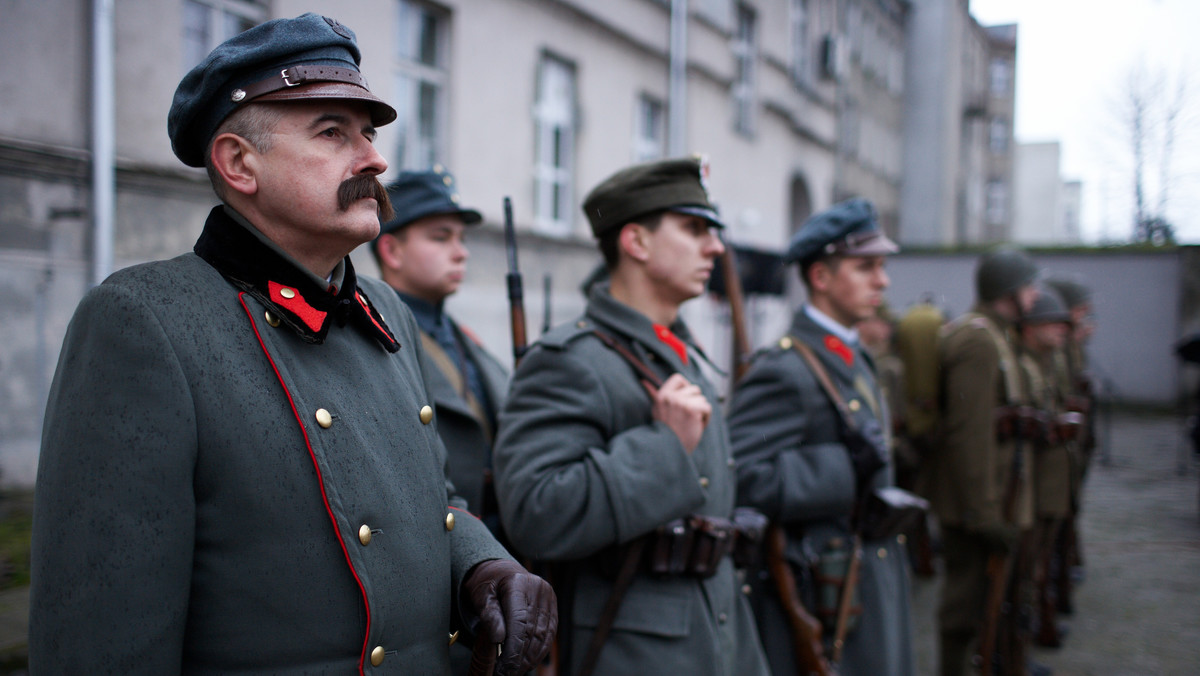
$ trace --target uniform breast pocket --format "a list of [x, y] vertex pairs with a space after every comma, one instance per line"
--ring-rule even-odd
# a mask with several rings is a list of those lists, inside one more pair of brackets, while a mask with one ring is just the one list
[[[614, 631], [625, 631], [672, 638], [686, 637], [689, 633], [696, 581], [683, 579], [658, 581], [640, 577], [633, 583], [623, 599], [612, 627]], [[590, 579], [587, 584], [579, 585], [572, 617], [576, 626], [582, 628], [596, 628], [609, 596], [611, 585]]]

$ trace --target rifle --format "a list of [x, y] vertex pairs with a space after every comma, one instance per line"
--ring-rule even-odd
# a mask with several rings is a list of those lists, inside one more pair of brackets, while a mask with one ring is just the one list
[[[1008, 554], [997, 552], [990, 554], [986, 566], [988, 585], [984, 614], [979, 641], [979, 653], [977, 657], [981, 676], [992, 676], [1001, 616], [1008, 587]], [[1002, 517], [1011, 523], [1021, 474], [1023, 469], [1023, 457], [1022, 438], [1019, 434], [1015, 437], [1016, 443], [1012, 465], [1012, 472], [1006, 484], [1002, 507]]]
[[526, 322], [523, 300], [523, 286], [517, 258], [517, 245], [513, 220], [511, 199], [506, 196], [503, 201], [505, 241], [508, 263], [508, 271], [506, 278], [510, 308], [510, 320], [514, 366], [518, 365], [527, 349]]
[[543, 277], [543, 318], [541, 330], [543, 335], [550, 330], [552, 324], [551, 315], [551, 274], [545, 273]]
[[820, 621], [808, 612], [801, 603], [795, 578], [785, 556], [786, 536], [782, 528], [776, 524], [768, 529], [766, 540], [766, 558], [770, 573], [792, 631], [792, 646], [799, 673], [809, 676], [836, 676], [836, 672], [824, 654], [822, 639], [822, 629]]
[[733, 246], [724, 241], [725, 246], [721, 261], [727, 299], [730, 305], [731, 323], [733, 338], [731, 389], [745, 374], [749, 367], [749, 359], [751, 348], [745, 322], [743, 291]]

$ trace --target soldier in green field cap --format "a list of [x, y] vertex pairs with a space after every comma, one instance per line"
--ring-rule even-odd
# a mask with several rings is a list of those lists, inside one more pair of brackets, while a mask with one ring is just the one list
[[706, 359], [679, 316], [680, 305], [703, 293], [723, 245], [716, 232], [722, 225], [704, 187], [704, 163], [690, 157], [636, 165], [617, 172], [591, 191], [583, 205], [610, 275], [592, 285], [584, 315], [545, 334], [529, 351], [516, 370], [502, 416], [495, 451], [496, 486], [505, 528], [518, 551], [551, 563], [562, 606], [561, 674], [688, 674], [694, 676], [766, 676], [766, 667], [746, 596], [742, 594], [728, 547], [746, 532], [733, 522], [735, 478], [727, 431], [717, 394], [697, 363]]

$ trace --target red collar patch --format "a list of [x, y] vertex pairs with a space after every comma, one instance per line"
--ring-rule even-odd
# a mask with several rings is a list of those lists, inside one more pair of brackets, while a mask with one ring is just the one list
[[826, 348], [838, 356], [845, 362], [848, 367], [853, 365], [854, 357], [853, 351], [842, 341], [838, 337], [831, 335], [826, 335], [824, 339], [824, 344]]
[[654, 324], [653, 328], [658, 339], [672, 349], [679, 357], [684, 365], [688, 365], [688, 358], [686, 345], [674, 334], [667, 327], [660, 324]]
[[319, 332], [322, 326], [327, 313], [313, 307], [302, 297], [297, 289], [272, 281], [268, 281], [268, 289], [271, 301], [283, 308], [293, 313], [303, 321], [312, 331]]

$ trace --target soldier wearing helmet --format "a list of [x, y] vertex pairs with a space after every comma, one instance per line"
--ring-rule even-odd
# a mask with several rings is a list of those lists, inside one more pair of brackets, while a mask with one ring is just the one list
[[1016, 326], [1036, 301], [1038, 268], [1025, 252], [1004, 247], [982, 256], [976, 268], [976, 303], [969, 312], [946, 325], [939, 344], [940, 384], [940, 440], [922, 467], [919, 488], [930, 501], [941, 524], [946, 575], [939, 609], [940, 673], [947, 676], [967, 673], [973, 646], [987, 654], [992, 643], [981, 628], [994, 625], [996, 618], [981, 617], [991, 584], [1002, 584], [1010, 569], [1012, 551], [1021, 530], [1032, 525], [1032, 501], [1023, 439], [997, 424], [997, 416], [1026, 403], [1027, 395], [1018, 375]]

